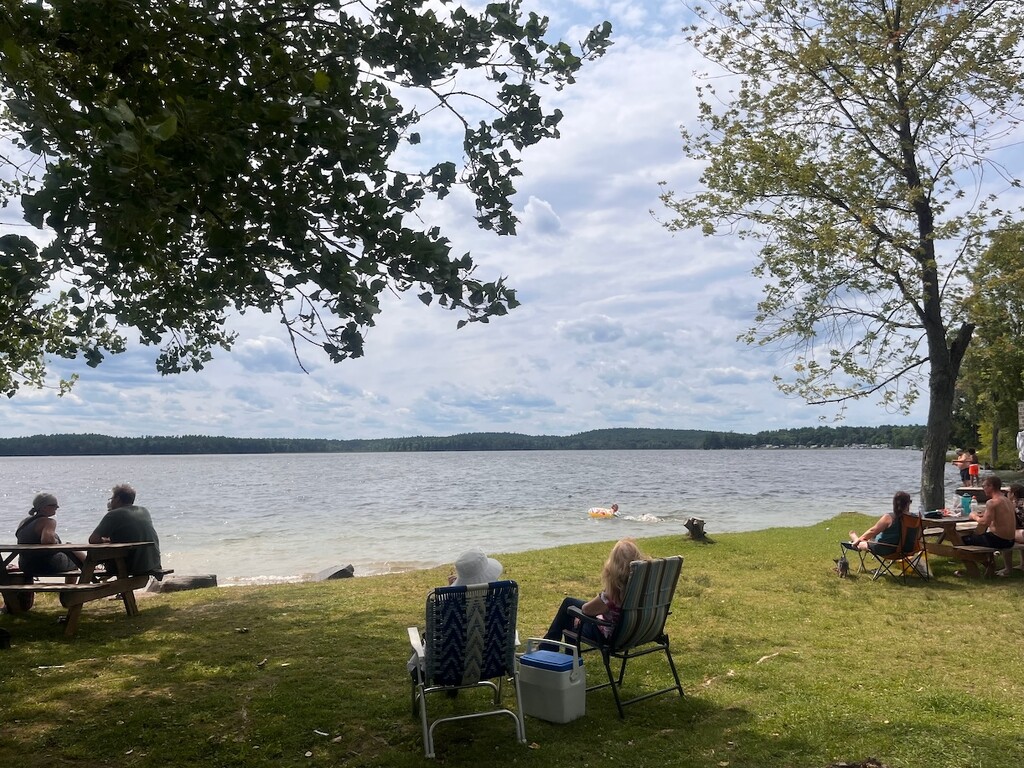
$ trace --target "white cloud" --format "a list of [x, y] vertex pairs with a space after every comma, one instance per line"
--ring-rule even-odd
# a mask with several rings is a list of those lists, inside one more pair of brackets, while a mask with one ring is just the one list
[[[247, 371], [264, 373], [285, 372], [293, 372], [297, 366], [294, 350], [285, 339], [278, 337], [261, 336], [254, 339], [244, 339], [237, 343], [231, 353], [234, 359]], [[303, 362], [303, 366], [308, 370], [312, 367], [319, 367], [319, 357], [308, 356]]]
[[532, 231], [542, 235], [557, 234], [562, 228], [561, 221], [549, 203], [531, 196], [519, 217], [521, 222], [519, 235], [524, 235], [523, 230]]
[[557, 333], [565, 338], [582, 345], [604, 344], [619, 340], [623, 337], [624, 331], [621, 324], [606, 316], [600, 315], [582, 319], [557, 322], [555, 328]]

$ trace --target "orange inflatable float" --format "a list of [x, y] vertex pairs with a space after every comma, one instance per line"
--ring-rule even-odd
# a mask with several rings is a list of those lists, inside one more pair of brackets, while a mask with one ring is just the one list
[[618, 504], [613, 504], [611, 508], [593, 507], [588, 510], [588, 515], [592, 518], [600, 519], [605, 518], [611, 518], [617, 516], [618, 508]]

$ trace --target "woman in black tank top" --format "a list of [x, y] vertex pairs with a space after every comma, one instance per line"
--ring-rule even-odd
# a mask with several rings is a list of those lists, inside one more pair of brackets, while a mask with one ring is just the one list
[[[33, 506], [28, 515], [18, 526], [16, 534], [18, 544], [57, 544], [62, 542], [57, 534], [55, 516], [59, 505], [55, 496], [49, 493], [40, 493], [33, 499]], [[82, 561], [82, 555], [78, 553], [70, 554], [61, 552], [55, 553], [24, 553], [19, 556], [19, 566], [27, 576], [52, 575], [79, 568]]]

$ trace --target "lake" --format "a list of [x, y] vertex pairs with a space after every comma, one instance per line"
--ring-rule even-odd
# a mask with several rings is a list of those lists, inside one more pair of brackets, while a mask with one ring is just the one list
[[[489, 553], [508, 553], [575, 543], [686, 533], [683, 524], [691, 515], [705, 519], [708, 533], [810, 525], [848, 510], [876, 516], [891, 508], [892, 493], [902, 489], [919, 496], [920, 451], [846, 448], [725, 451], [568, 451], [0, 458], [0, 537], [9, 542], [37, 491], [52, 491], [59, 498], [58, 531], [65, 541], [84, 541], [100, 519], [113, 484], [129, 481], [138, 491], [137, 503], [150, 509], [160, 537], [164, 565], [180, 574], [215, 573], [221, 585], [303, 580], [325, 568], [353, 563], [357, 575], [383, 574], [450, 563], [467, 547], [479, 546]], [[619, 518], [598, 520], [587, 517], [588, 507], [620, 504]], [[952, 504], [958, 475], [952, 466], [947, 471], [947, 496]]]

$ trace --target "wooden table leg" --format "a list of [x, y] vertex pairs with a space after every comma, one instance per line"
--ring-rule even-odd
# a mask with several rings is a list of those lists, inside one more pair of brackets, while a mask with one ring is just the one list
[[65, 637], [73, 637], [77, 631], [79, 620], [82, 610], [82, 604], [77, 604], [69, 608], [65, 618], [65, 626], [64, 633]]
[[[120, 593], [127, 615], [133, 616], [138, 614], [138, 609], [134, 593], [130, 588]], [[114, 562], [115, 570], [118, 580], [129, 580], [129, 575], [127, 561], [125, 557], [117, 557]]]
[[133, 589], [126, 589], [121, 595], [127, 615], [134, 616], [138, 614], [138, 609], [136, 600]]

